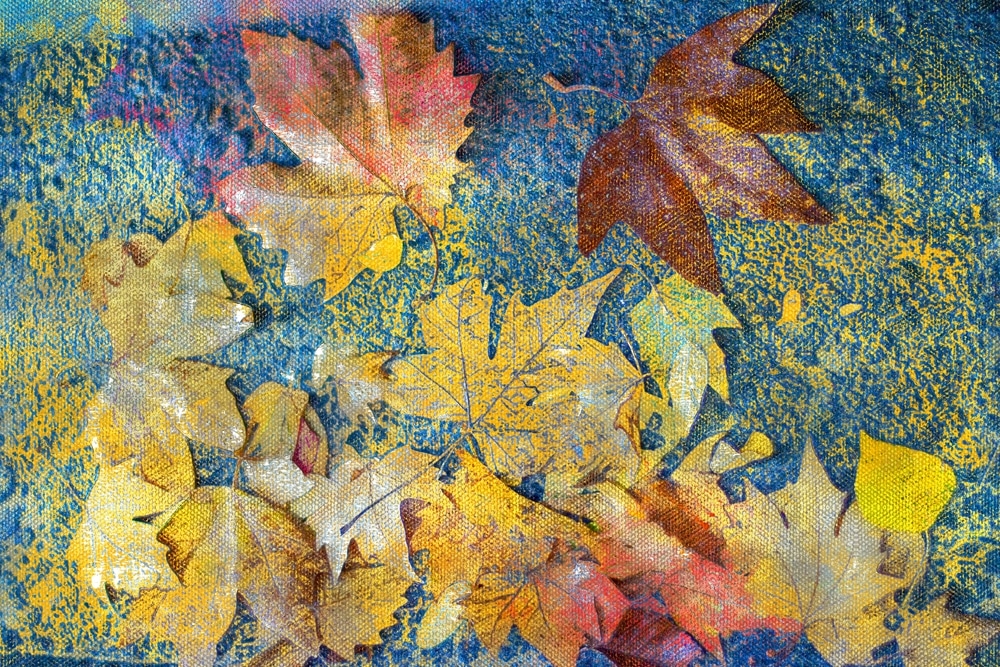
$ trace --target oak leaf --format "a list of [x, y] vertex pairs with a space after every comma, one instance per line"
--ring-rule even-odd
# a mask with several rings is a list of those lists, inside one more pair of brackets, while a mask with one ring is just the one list
[[[887, 571], [883, 566], [885, 533], [867, 522], [847, 495], [835, 489], [810, 445], [805, 449], [797, 482], [767, 496], [748, 483], [746, 501], [731, 505], [727, 511], [733, 523], [724, 533], [732, 569], [747, 574], [747, 590], [754, 596], [758, 612], [799, 620], [809, 641], [834, 667], [866, 660], [868, 651], [881, 642], [878, 638], [887, 632], [883, 626], [884, 614], [878, 613], [872, 604], [908, 584], [917, 558]], [[912, 556], [924, 552], [919, 537], [913, 534], [890, 533], [899, 550]]]
[[596, 475], [630, 484], [639, 473], [637, 404], [642, 379], [617, 348], [584, 337], [598, 302], [617, 272], [571, 291], [563, 289], [551, 297], [528, 307], [515, 295], [506, 311], [494, 355], [489, 355], [490, 302], [478, 280], [472, 279], [451, 286], [418, 312], [429, 353], [399, 357], [387, 365], [393, 377], [383, 396], [388, 404], [404, 414], [458, 423], [492, 470], [514, 484], [527, 475], [546, 473], [546, 487], [569, 486], [584, 478]]
[[240, 170], [217, 186], [230, 211], [263, 236], [266, 245], [288, 249], [285, 279], [291, 284], [305, 284], [325, 277], [327, 298], [343, 290], [366, 267], [382, 273], [397, 266], [403, 249], [392, 213], [398, 205], [405, 205], [428, 227], [443, 227], [442, 207], [449, 202], [453, 176], [464, 168], [454, 154], [472, 130], [463, 125], [479, 76], [453, 76], [453, 48], [435, 52], [432, 23], [423, 24], [410, 14], [357, 17], [347, 22], [362, 71], [358, 72], [347, 50], [337, 43], [326, 50], [313, 42], [249, 31], [242, 33], [257, 115], [302, 161], [293, 169], [270, 164]]
[[439, 601], [460, 582], [469, 593], [461, 602], [467, 618], [485, 645], [496, 653], [515, 625], [523, 636], [559, 667], [573, 666], [582, 645], [596, 646], [610, 638], [628, 603], [622, 594], [600, 570], [589, 549], [597, 543], [587, 528], [515, 493], [473, 456], [458, 450], [461, 466], [453, 483], [443, 486], [438, 497], [417, 513], [418, 522], [411, 538], [413, 550], [428, 550], [429, 577], [428, 588]]
[[195, 481], [188, 440], [231, 451], [242, 443], [245, 426], [226, 383], [233, 371], [181, 358], [209, 354], [235, 339], [250, 326], [250, 308], [234, 302], [222, 274], [249, 285], [250, 279], [233, 239], [238, 232], [219, 212], [186, 224], [164, 243], [148, 235], [136, 235], [126, 242], [107, 240], [94, 245], [85, 258], [84, 284], [112, 340], [112, 359], [105, 387], [87, 405], [85, 426], [78, 442], [94, 447], [111, 466], [136, 456], [144, 479], [169, 491], [191, 490]]
[[322, 560], [312, 547], [310, 535], [287, 512], [235, 489], [206, 486], [197, 488], [161, 530], [157, 538], [168, 546], [167, 559], [182, 585], [170, 590], [147, 588], [135, 603], [125, 640], [139, 639], [144, 627], [154, 639], [173, 641], [181, 666], [213, 665], [216, 655], [215, 646], [230, 625], [235, 614], [237, 593], [246, 600], [257, 619], [271, 634], [286, 638], [309, 655], [317, 654], [319, 642], [313, 608], [316, 582], [323, 570]]
[[715, 294], [723, 290], [705, 210], [723, 218], [738, 215], [793, 223], [828, 224], [831, 217], [769, 151], [757, 135], [818, 130], [795, 107], [778, 85], [764, 73], [735, 63], [732, 56], [774, 12], [774, 5], [760, 5], [728, 16], [700, 30], [658, 59], [642, 98], [630, 104], [631, 117], [591, 146], [582, 164], [578, 190], [578, 246], [585, 255], [593, 252], [613, 225], [620, 221], [628, 224], [651, 249], [687, 280]]

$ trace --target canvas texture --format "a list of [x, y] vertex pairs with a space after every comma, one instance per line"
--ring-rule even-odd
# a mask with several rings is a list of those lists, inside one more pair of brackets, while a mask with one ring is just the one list
[[9, 0], [0, 9], [0, 665], [359, 666], [748, 667], [988, 667], [1000, 665], [1000, 496], [997, 305], [1000, 8], [989, 0], [747, 3], [700, 0], [488, 0], [439, 2]]

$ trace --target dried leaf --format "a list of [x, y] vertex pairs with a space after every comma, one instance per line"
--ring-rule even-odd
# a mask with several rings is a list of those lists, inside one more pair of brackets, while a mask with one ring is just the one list
[[117, 465], [102, 464], [84, 507], [83, 517], [66, 554], [66, 559], [76, 563], [78, 575], [94, 589], [103, 590], [105, 584], [137, 596], [141, 588], [158, 587], [164, 589], [174, 588], [179, 584], [166, 559], [166, 547], [156, 539], [157, 532], [179, 502], [179, 497], [145, 481], [138, 473], [135, 460], [127, 460]]
[[931, 526], [950, 499], [956, 487], [956, 474], [947, 464], [931, 454], [877, 440], [862, 431], [860, 437], [860, 455], [855, 482], [855, 491], [859, 509], [864, 517], [874, 525], [891, 530], [920, 533]]
[[774, 5], [760, 5], [729, 16], [700, 30], [660, 58], [653, 71], [642, 99], [629, 105], [633, 114], [624, 124], [599, 138], [587, 153], [582, 166], [578, 190], [579, 248], [586, 255], [594, 251], [614, 223], [621, 221], [631, 226], [650, 248], [687, 280], [715, 294], [723, 289], [704, 210], [723, 217], [738, 215], [794, 223], [827, 224], [830, 216], [783, 166], [776, 161], [756, 134], [815, 131], [816, 127], [803, 117], [778, 85], [764, 73], [735, 63], [732, 54], [752, 36], [774, 11]]
[[641, 378], [617, 348], [583, 338], [599, 299], [615, 276], [616, 272], [573, 291], [564, 290], [532, 306], [524, 306], [516, 296], [507, 309], [494, 357], [489, 356], [490, 302], [476, 279], [451, 286], [420, 311], [425, 342], [431, 353], [400, 357], [389, 364], [393, 379], [384, 396], [387, 402], [402, 413], [461, 424], [493, 471], [515, 483], [525, 476], [544, 471], [552, 488], [569, 486], [593, 475], [612, 478], [629, 485], [639, 473], [637, 410]]
[[399, 264], [402, 248], [392, 211], [404, 204], [428, 226], [443, 226], [442, 208], [449, 200], [454, 175], [464, 168], [454, 155], [471, 130], [463, 125], [478, 76], [453, 76], [453, 49], [435, 52], [433, 27], [408, 14], [358, 16], [348, 23], [362, 70], [358, 73], [346, 49], [336, 44], [326, 50], [312, 42], [248, 31], [243, 33], [257, 115], [303, 162], [293, 169], [272, 164], [240, 170], [218, 185], [228, 209], [264, 237], [265, 244], [289, 250], [285, 279], [291, 284], [304, 284], [325, 277], [327, 298], [343, 290], [363, 268], [386, 271]]

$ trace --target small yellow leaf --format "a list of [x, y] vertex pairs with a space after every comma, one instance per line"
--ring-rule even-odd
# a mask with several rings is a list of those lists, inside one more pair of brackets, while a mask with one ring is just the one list
[[848, 317], [858, 312], [862, 309], [862, 305], [855, 303], [849, 303], [840, 307], [839, 314], [843, 317]]
[[403, 246], [401, 238], [396, 233], [391, 233], [372, 244], [367, 251], [359, 255], [358, 259], [362, 265], [378, 273], [386, 272], [398, 266], [401, 259]]
[[855, 492], [862, 515], [874, 525], [891, 530], [919, 533], [930, 527], [949, 500], [956, 487], [956, 478], [952, 469], [937, 457], [923, 452], [877, 440], [862, 432], [860, 436], [861, 454], [855, 482]]
[[777, 325], [781, 325], [797, 321], [801, 312], [802, 302], [802, 297], [799, 291], [793, 288], [784, 295], [782, 307], [782, 313]]

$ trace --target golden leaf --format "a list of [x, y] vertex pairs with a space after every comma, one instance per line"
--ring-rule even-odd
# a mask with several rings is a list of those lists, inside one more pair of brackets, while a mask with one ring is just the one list
[[630, 319], [641, 355], [664, 395], [669, 397], [683, 427], [680, 438], [688, 432], [700, 407], [705, 388], [710, 385], [723, 399], [728, 399], [728, 384], [723, 353], [714, 340], [711, 332], [716, 328], [741, 326], [720, 298], [689, 283], [677, 274], [658, 284], [630, 313]]
[[448, 288], [419, 312], [428, 354], [399, 357], [388, 364], [393, 379], [385, 391], [385, 401], [401, 412], [426, 418], [459, 423], [481, 452], [488, 466], [504, 479], [514, 482], [527, 475], [545, 472], [547, 486], [558, 489], [595, 476], [631, 484], [640, 472], [639, 444], [629, 439], [638, 435], [637, 416], [620, 414], [623, 409], [637, 413], [639, 400], [629, 400], [641, 391], [641, 377], [616, 347], [583, 338], [598, 302], [617, 272], [573, 290], [564, 290], [531, 306], [524, 306], [515, 295], [506, 311], [495, 354], [489, 355], [490, 303], [477, 280], [468, 280]]

